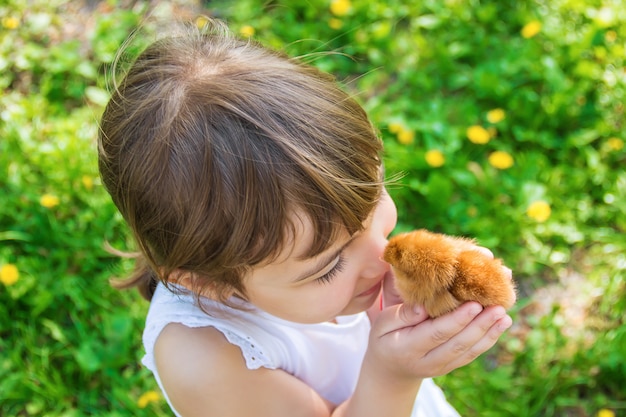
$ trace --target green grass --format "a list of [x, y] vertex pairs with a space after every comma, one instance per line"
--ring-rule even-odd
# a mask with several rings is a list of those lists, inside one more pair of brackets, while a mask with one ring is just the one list
[[[174, 7], [160, 1], [152, 10], [141, 0], [131, 9], [116, 1], [101, 2], [92, 10], [66, 0], [23, 2], [8, 0], [0, 5], [0, 251], [0, 416], [170, 415], [163, 399], [149, 396], [157, 387], [149, 373], [140, 366], [142, 325], [148, 305], [135, 293], [112, 290], [108, 278], [128, 272], [132, 265], [105, 252], [104, 241], [119, 249], [133, 249], [126, 230], [98, 179], [95, 155], [97, 120], [108, 95], [104, 77], [118, 48], [149, 11], [154, 17], [173, 15], [194, 19], [201, 13], [224, 17], [236, 31], [251, 34], [262, 42], [306, 59], [337, 77], [364, 104], [386, 143], [386, 171], [406, 174], [390, 191], [399, 207], [399, 231], [422, 227], [437, 231], [475, 237], [513, 268], [522, 298], [512, 313], [516, 324], [496, 348], [472, 364], [438, 380], [453, 404], [466, 416], [626, 416], [626, 323], [626, 238], [626, 161], [624, 116], [626, 97], [626, 5], [623, 1], [527, 0], [518, 2], [453, 0], [414, 2], [398, 1], [340, 2], [331, 9], [331, 1], [271, 2], [256, 0], [210, 2], [210, 10], [191, 2]], [[470, 125], [491, 130], [487, 143], [473, 143], [466, 135]], [[539, 200], [551, 209], [542, 220], [527, 209]], [[496, 150], [507, 165], [497, 168], [492, 156]], [[488, 112], [500, 108], [504, 117], [493, 119]], [[154, 30], [153, 20], [146, 21], [146, 31]]]

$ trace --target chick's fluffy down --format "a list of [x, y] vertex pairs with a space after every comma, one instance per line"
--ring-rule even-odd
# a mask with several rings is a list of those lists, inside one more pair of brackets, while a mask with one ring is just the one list
[[425, 230], [418, 230], [391, 237], [382, 258], [391, 265], [395, 275], [397, 288], [404, 302], [415, 305], [423, 305], [431, 317], [437, 317], [450, 311], [467, 301], [476, 301], [485, 306], [500, 305], [508, 309], [514, 305], [516, 299], [515, 286], [508, 269], [503, 266], [502, 262], [477, 247], [473, 240], [430, 232]]

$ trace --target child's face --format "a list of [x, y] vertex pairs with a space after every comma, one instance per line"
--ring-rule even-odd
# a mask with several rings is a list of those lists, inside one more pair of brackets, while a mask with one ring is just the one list
[[365, 229], [351, 237], [347, 233], [343, 234], [332, 247], [313, 258], [300, 258], [310, 243], [315, 232], [309, 222], [302, 222], [298, 228], [294, 247], [286, 247], [275, 262], [254, 269], [245, 281], [248, 299], [252, 304], [273, 315], [286, 320], [303, 323], [316, 323], [333, 320], [336, 316], [354, 314], [365, 310], [371, 306], [378, 296], [383, 278], [390, 270], [389, 265], [380, 259], [389, 234], [395, 226], [397, 219], [396, 207], [385, 190], [378, 205], [365, 223]]

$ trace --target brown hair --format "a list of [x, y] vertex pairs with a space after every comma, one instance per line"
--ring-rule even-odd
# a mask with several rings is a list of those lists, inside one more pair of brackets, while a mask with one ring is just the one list
[[314, 256], [330, 246], [340, 227], [352, 234], [358, 231], [378, 200], [381, 188], [380, 167], [381, 143], [361, 106], [338, 86], [332, 77], [310, 66], [253, 42], [234, 37], [222, 23], [213, 21], [205, 31], [190, 29], [183, 34], [158, 40], [140, 54], [115, 89], [102, 117], [99, 135], [99, 167], [103, 183], [132, 231], [141, 254], [134, 275], [117, 286], [125, 287], [138, 286], [144, 296], [150, 300], [157, 279], [166, 283], [173, 272], [180, 270], [193, 274], [196, 293], [209, 288], [223, 301], [233, 291], [245, 298], [243, 278], [248, 269], [277, 255], [294, 227], [290, 220], [295, 209], [304, 213], [316, 231], [308, 256]]

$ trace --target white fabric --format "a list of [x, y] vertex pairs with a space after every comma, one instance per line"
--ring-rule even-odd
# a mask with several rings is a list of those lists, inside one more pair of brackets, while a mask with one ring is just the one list
[[[240, 309], [231, 308], [206, 298], [202, 299], [203, 307], [212, 314], [207, 314], [198, 307], [193, 296], [181, 288], [175, 294], [159, 284], [152, 299], [143, 336], [143, 341], [146, 352], [142, 362], [154, 375], [174, 413], [180, 416], [172, 406], [163, 387], [155, 365], [153, 351], [156, 339], [168, 323], [180, 323], [189, 327], [213, 327], [222, 332], [229, 342], [239, 347], [249, 369], [266, 368], [283, 370], [305, 382], [326, 399], [336, 404], [345, 401], [354, 390], [367, 345], [370, 328], [369, 319], [365, 313], [349, 316], [338, 317], [336, 323], [303, 324], [286, 321], [266, 313], [240, 301]], [[449, 405], [440, 389], [430, 380], [425, 380], [418, 395], [412, 417], [459, 417], [455, 410]]]

